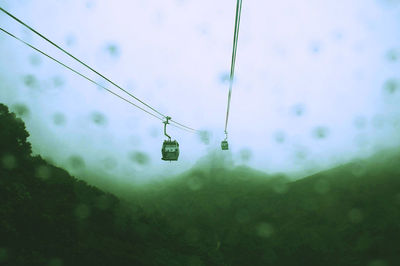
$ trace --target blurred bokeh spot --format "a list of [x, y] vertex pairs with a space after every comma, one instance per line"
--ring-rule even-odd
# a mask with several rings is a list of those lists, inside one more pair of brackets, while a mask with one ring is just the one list
[[358, 177], [362, 176], [366, 173], [367, 169], [366, 168], [365, 163], [361, 162], [357, 162], [353, 164], [352, 163], [351, 172], [354, 175], [352, 176]]
[[40, 179], [45, 180], [51, 177], [51, 168], [45, 165], [40, 165], [42, 166], [37, 167], [35, 171], [35, 176]]
[[219, 75], [219, 79], [220, 83], [224, 84], [228, 82], [230, 78], [230, 76], [228, 72], [224, 72]]
[[17, 166], [17, 161], [14, 155], [9, 154], [5, 154], [1, 159], [1, 163], [4, 169], [11, 170], [16, 168]]
[[276, 193], [281, 194], [286, 193], [288, 191], [288, 187], [286, 179], [280, 178], [276, 180], [275, 180], [273, 184], [273, 189]]
[[104, 114], [103, 114], [99, 112], [92, 112], [91, 116], [91, 120], [96, 124], [102, 126], [106, 125], [107, 121], [107, 120]]
[[400, 57], [400, 53], [399, 49], [391, 49], [387, 52], [386, 57], [389, 62], [394, 62], [398, 61]]
[[365, 250], [369, 248], [372, 244], [372, 241], [370, 235], [367, 233], [363, 233], [358, 239], [356, 244], [358, 249], [361, 250]]
[[23, 75], [23, 80], [25, 85], [30, 88], [32, 89], [36, 89], [39, 88], [39, 82], [35, 76], [31, 74], [29, 74], [24, 76]]
[[310, 43], [310, 49], [311, 53], [316, 54], [320, 52], [322, 48], [322, 44], [318, 41], [314, 41]]
[[312, 134], [314, 138], [318, 139], [322, 139], [326, 138], [329, 134], [329, 129], [327, 127], [321, 126], [317, 126], [319, 127], [314, 128]]
[[121, 52], [119, 46], [117, 44], [113, 43], [110, 43], [106, 45], [106, 49], [109, 55], [111, 55], [111, 56], [116, 58], [120, 56]]
[[90, 215], [90, 208], [85, 204], [79, 204], [75, 209], [75, 214], [78, 219], [82, 220], [87, 219]]
[[295, 162], [297, 162], [302, 161], [306, 159], [308, 155], [308, 151], [307, 148], [303, 147], [297, 147], [294, 152], [294, 158]]
[[361, 210], [354, 208], [355, 209], [351, 209], [348, 214], [349, 220], [353, 223], [358, 223], [362, 222], [363, 218], [363, 214], [362, 214]]
[[68, 159], [69, 166], [76, 170], [79, 170], [85, 167], [85, 163], [82, 157], [78, 155], [71, 155]]
[[286, 139], [286, 136], [284, 131], [278, 131], [274, 134], [274, 138], [277, 143], [284, 143]]
[[203, 130], [198, 133], [198, 136], [201, 142], [202, 143], [206, 145], [208, 145], [210, 142], [210, 132], [206, 131]]
[[91, 9], [92, 9], [96, 6], [96, 2], [94, 1], [93, 1], [89, 0], [91, 1], [86, 1], [86, 6], [85, 4], [86, 8]]
[[66, 124], [66, 118], [64, 114], [62, 113], [58, 112], [53, 115], [53, 123], [58, 126], [61, 126]]
[[41, 65], [42, 61], [41, 57], [37, 54], [33, 54], [29, 56], [29, 61], [31, 65], [36, 67], [40, 65]]
[[252, 151], [248, 148], [245, 148], [240, 150], [240, 158], [243, 163], [246, 163], [251, 159], [252, 155]]
[[73, 46], [76, 42], [76, 37], [73, 35], [68, 35], [65, 40], [66, 45], [69, 46]]
[[195, 175], [193, 176], [187, 180], [187, 185], [189, 188], [190, 189], [194, 191], [201, 189], [203, 187], [203, 183], [202, 179], [198, 176]]
[[6, 261], [8, 256], [7, 251], [8, 250], [4, 248], [0, 248], [0, 262], [4, 262]]
[[150, 158], [146, 153], [142, 152], [132, 152], [129, 154], [129, 158], [134, 162], [140, 165], [145, 165], [149, 164], [150, 160]]
[[303, 104], [299, 103], [292, 106], [291, 110], [292, 108], [292, 113], [296, 116], [300, 116], [304, 115], [304, 114], [306, 110], [306, 106]]
[[392, 79], [388, 79], [384, 84], [384, 92], [388, 94], [394, 94], [398, 90], [400, 86], [399, 81], [393, 78]]
[[62, 266], [64, 265], [62, 260], [59, 258], [54, 258], [50, 259], [50, 260], [48, 264], [48, 266]]
[[62, 78], [64, 77], [58, 76], [56, 76], [52, 78], [52, 82], [54, 87], [58, 88], [64, 86], [65, 82], [66, 81]]
[[261, 237], [266, 238], [270, 237], [273, 233], [274, 231], [273, 227], [269, 223], [263, 222], [261, 223], [259, 223], [256, 227], [256, 231], [257, 235]]
[[367, 265], [370, 266], [388, 266], [388, 265], [385, 261], [380, 259], [377, 259], [372, 261]]
[[26, 104], [20, 103], [16, 103], [11, 106], [11, 110], [15, 113], [20, 117], [25, 118], [29, 116], [30, 115], [30, 111]]

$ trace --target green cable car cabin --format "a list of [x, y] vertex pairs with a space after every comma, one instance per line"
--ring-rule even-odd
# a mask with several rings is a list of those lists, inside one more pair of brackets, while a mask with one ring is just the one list
[[179, 144], [176, 140], [170, 141], [172, 140], [164, 140], [161, 151], [162, 153], [162, 160], [167, 161], [177, 161], [179, 156]]
[[168, 123], [169, 125], [169, 119], [170, 121], [171, 117], [167, 116], [166, 121], [162, 122], [164, 123], [164, 134], [168, 139], [169, 140], [164, 140], [161, 151], [162, 155], [162, 160], [167, 161], [177, 161], [179, 156], [179, 143], [175, 140], [172, 141], [170, 136], [167, 134], [166, 129]]
[[229, 150], [228, 140], [227, 142], [227, 140], [223, 140], [221, 143], [221, 149], [224, 150]]

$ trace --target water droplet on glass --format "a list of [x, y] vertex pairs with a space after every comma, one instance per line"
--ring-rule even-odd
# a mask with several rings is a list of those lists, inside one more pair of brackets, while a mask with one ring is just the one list
[[87, 219], [90, 215], [90, 208], [85, 204], [79, 204], [75, 209], [75, 215], [76, 215], [78, 219], [82, 220]]
[[263, 222], [261, 223], [259, 223], [256, 227], [256, 231], [257, 235], [263, 238], [267, 238], [271, 236], [272, 235], [274, 231], [273, 227], [269, 223]]

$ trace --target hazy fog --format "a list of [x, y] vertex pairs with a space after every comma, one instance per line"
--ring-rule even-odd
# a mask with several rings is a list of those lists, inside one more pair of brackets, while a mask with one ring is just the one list
[[[0, 32], [0, 101], [11, 107], [26, 122], [34, 152], [75, 174], [86, 177], [93, 173], [109, 177], [115, 183], [165, 177], [188, 169], [200, 159], [207, 161], [207, 154], [212, 153], [210, 162], [222, 160], [226, 164], [246, 164], [269, 173], [282, 172], [298, 176], [371, 154], [380, 149], [399, 147], [400, 109], [400, 0], [365, 0], [243, 1], [243, 7], [237, 58], [237, 75], [233, 90], [229, 130], [230, 152], [218, 151], [223, 134], [234, 21], [235, 1], [189, 1], [150, 1], [12, 0], [0, 0], [0, 5], [135, 95], [174, 119], [192, 127], [210, 132], [209, 140], [171, 127], [169, 133], [182, 144], [179, 162], [162, 162], [160, 152], [163, 136], [161, 122], [115, 97]], [[55, 49], [0, 12], [0, 26], [13, 33], [117, 92], [112, 86]]]

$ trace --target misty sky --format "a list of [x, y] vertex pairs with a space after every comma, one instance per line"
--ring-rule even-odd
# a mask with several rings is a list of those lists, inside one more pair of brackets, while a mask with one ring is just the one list
[[[236, 80], [233, 89], [229, 127], [230, 152], [221, 152], [219, 146], [223, 136], [236, 0], [211, 1], [177, 0], [140, 1], [70, 0], [0, 0], [0, 5], [138, 97], [185, 125], [210, 132], [208, 140], [175, 128], [169, 128], [170, 135], [181, 144], [181, 154], [178, 162], [162, 162], [160, 149], [163, 139], [163, 123], [129, 105], [8, 36], [0, 32], [0, 100], [23, 118], [31, 135], [30, 139], [35, 153], [72, 172], [83, 176], [94, 173], [112, 178], [116, 182], [135, 181], [162, 177], [184, 171], [200, 160], [219, 158], [234, 164], [245, 164], [269, 173], [283, 172], [298, 176], [371, 154], [380, 149], [400, 146], [400, 0], [331, 0], [243, 1], [242, 17], [237, 56]], [[0, 12], [0, 26], [117, 92], [111, 85], [72, 60]]]

